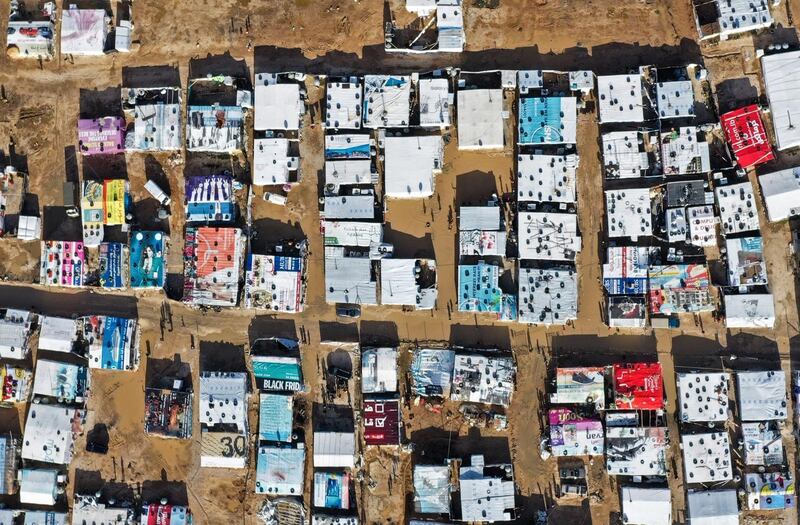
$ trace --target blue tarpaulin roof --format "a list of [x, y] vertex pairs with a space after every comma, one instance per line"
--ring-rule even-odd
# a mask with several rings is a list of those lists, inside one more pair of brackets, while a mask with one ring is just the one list
[[293, 409], [293, 396], [267, 393], [260, 396], [259, 439], [263, 441], [282, 442], [290, 442], [292, 435]]

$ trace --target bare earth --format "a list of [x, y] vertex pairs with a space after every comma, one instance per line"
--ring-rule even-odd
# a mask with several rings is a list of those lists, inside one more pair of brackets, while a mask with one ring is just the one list
[[[136, 0], [132, 6], [137, 48], [133, 53], [43, 62], [0, 59], [0, 150], [12, 154], [12, 162], [30, 175], [30, 188], [41, 208], [62, 205], [61, 183], [88, 169], [75, 153], [77, 118], [87, 107], [111, 99], [128, 79], [157, 78], [165, 68], [186, 86], [188, 77], [234, 67], [251, 76], [256, 71], [356, 72], [427, 70], [452, 65], [474, 70], [503, 68], [592, 69], [599, 73], [619, 73], [642, 64], [673, 65], [704, 62], [720, 101], [737, 101], [762, 93], [755, 49], [795, 33], [789, 17], [800, 15], [800, 1], [782, 2], [775, 15], [782, 28], [758, 37], [746, 36], [716, 45], [698, 44], [689, 0], [500, 0], [498, 9], [477, 8], [465, 0], [467, 51], [461, 55], [425, 57], [387, 56], [383, 51], [384, 5], [380, 0]], [[518, 368], [517, 388], [509, 412], [510, 431], [471, 428], [450, 402], [436, 412], [409, 404], [404, 408], [405, 438], [415, 443], [414, 455], [447, 447], [460, 454], [483, 452], [491, 460], [514, 459], [522, 523], [531, 523], [537, 511], [558, 504], [550, 523], [620, 523], [618, 490], [599, 459], [589, 466], [591, 500], [554, 500], [556, 460], [542, 461], [538, 451], [546, 377], [555, 364], [608, 364], [620, 361], [659, 359], [664, 369], [672, 443], [670, 473], [675, 522], [685, 523], [684, 491], [675, 406], [675, 370], [697, 366], [745, 368], [779, 362], [788, 375], [798, 343], [798, 320], [794, 268], [789, 252], [790, 225], [769, 225], [760, 209], [768, 268], [779, 319], [774, 331], [731, 332], [708, 316], [682, 319], [681, 330], [612, 331], [601, 322], [600, 237], [603, 227], [597, 120], [592, 114], [579, 116], [579, 218], [584, 244], [580, 259], [580, 319], [569, 327], [548, 328], [498, 323], [487, 317], [448, 312], [455, 299], [455, 232], [448, 221], [459, 205], [512, 191], [513, 149], [491, 154], [460, 152], [451, 140], [433, 198], [407, 202], [389, 201], [386, 216], [386, 236], [401, 256], [435, 255], [439, 274], [439, 307], [432, 312], [405, 312], [391, 307], [366, 307], [360, 322], [347, 325], [364, 343], [397, 342], [406, 350], [418, 344], [452, 344], [513, 350]], [[254, 493], [254, 436], [247, 472], [199, 468], [199, 427], [187, 442], [146, 437], [143, 433], [144, 384], [151, 360], [177, 358], [190, 365], [196, 386], [203, 363], [240, 360], [255, 337], [309, 335], [303, 351], [307, 403], [322, 401], [324, 387], [318, 362], [338, 346], [319, 343], [338, 338], [334, 308], [324, 302], [322, 252], [317, 201], [317, 171], [322, 168], [322, 132], [317, 115], [308, 115], [301, 146], [303, 182], [290, 193], [286, 208], [263, 202], [258, 188], [252, 213], [261, 235], [273, 239], [307, 236], [311, 249], [306, 311], [297, 316], [258, 315], [241, 309], [208, 314], [189, 309], [159, 293], [45, 292], [39, 285], [0, 285], [0, 306], [18, 306], [50, 314], [116, 313], [137, 314], [142, 324], [142, 365], [136, 373], [94, 372], [88, 427], [99, 421], [110, 426], [111, 442], [108, 456], [85, 453], [81, 437], [70, 473], [70, 492], [92, 490], [102, 481], [144, 486], [145, 496], [166, 493], [191, 505], [199, 524], [253, 523], [264, 498]], [[359, 513], [367, 524], [404, 523], [411, 486], [412, 453], [372, 449], [364, 452], [365, 477], [377, 483], [357, 485]], [[128, 153], [124, 167], [136, 202], [146, 199], [145, 175], [161, 169], [169, 184], [173, 202], [182, 203], [184, 170], [195, 169], [187, 158]], [[31, 284], [38, 276], [39, 244], [0, 239], [0, 276]], [[181, 273], [182, 206], [176, 205], [171, 220], [170, 273]], [[797, 523], [796, 514], [743, 513], [747, 523]], [[27, 407], [1, 416], [7, 427], [19, 426]], [[795, 443], [788, 424], [784, 443], [793, 466]], [[256, 396], [251, 396], [250, 429], [257, 428]], [[0, 2], [0, 35], [8, 16], [8, 2]], [[159, 327], [165, 301], [172, 313], [164, 331]], [[798, 159], [783, 155], [774, 166], [797, 165]], [[309, 98], [316, 101], [323, 93], [308, 80]], [[247, 159], [237, 159], [234, 169], [246, 169]]]

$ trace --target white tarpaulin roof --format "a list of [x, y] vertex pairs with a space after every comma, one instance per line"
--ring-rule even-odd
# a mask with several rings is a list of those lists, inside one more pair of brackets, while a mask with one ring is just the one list
[[717, 201], [719, 208], [723, 235], [738, 233], [755, 230], [759, 230], [759, 222], [752, 185], [748, 182], [719, 187], [715, 189]]
[[441, 136], [437, 135], [429, 136], [413, 136], [385, 137], [385, 193], [386, 197], [405, 198], [417, 198], [431, 196], [434, 191], [434, 175], [442, 169], [443, 144]]
[[640, 146], [639, 141], [644, 141], [645, 134], [635, 131], [616, 131], [602, 134], [602, 151], [607, 178], [637, 178], [643, 176], [649, 167], [649, 160], [646, 152]]
[[678, 374], [677, 382], [681, 416], [682, 422], [709, 422], [724, 421], [728, 419], [729, 403], [728, 393], [730, 374], [718, 372], [708, 373], [688, 373]]
[[738, 387], [737, 396], [740, 408], [740, 417], [742, 421], [752, 421], [785, 420], [788, 414], [787, 392], [785, 378], [783, 371], [751, 372], [740, 372], [736, 374]]
[[773, 294], [746, 294], [744, 295], [725, 295], [725, 323], [727, 328], [772, 328], [775, 323], [775, 312]]
[[694, 115], [694, 95], [692, 82], [688, 80], [660, 82], [656, 85], [657, 106], [660, 118], [665, 119], [683, 117], [690, 117]]
[[314, 432], [313, 465], [316, 468], [354, 468], [355, 441], [355, 435], [352, 433], [330, 432]]
[[368, 159], [347, 160], [329, 160], [325, 162], [325, 183], [337, 185], [362, 184], [374, 184], [372, 172], [372, 163]]
[[360, 79], [352, 77], [350, 82], [331, 82], [326, 85], [326, 103], [325, 124], [326, 128], [339, 129], [359, 129], [361, 125], [361, 108], [363, 91]]
[[377, 244], [382, 243], [383, 227], [382, 223], [374, 222], [359, 222], [355, 221], [351, 222], [323, 220], [322, 225], [324, 233], [324, 244], [327, 246], [350, 246], [367, 247], [374, 243]]
[[458, 90], [457, 99], [458, 131], [459, 149], [499, 149], [504, 147], [503, 120], [503, 95], [501, 89]]
[[518, 154], [517, 174], [518, 201], [551, 202], [561, 202], [572, 203], [576, 201], [576, 174], [578, 163], [578, 156], [573, 154], [567, 155], [546, 155]]
[[362, 393], [369, 394], [376, 393], [393, 392], [397, 392], [397, 349], [388, 347], [375, 348], [365, 349], [362, 353], [361, 361], [362, 379]]
[[606, 209], [609, 232], [608, 237], [629, 237], [635, 240], [639, 237], [646, 237], [652, 235], [652, 219], [650, 195], [650, 190], [646, 188], [635, 188], [624, 190], [611, 190], [605, 192], [606, 200]]
[[578, 279], [577, 272], [572, 269], [539, 269], [519, 268], [519, 292], [518, 299], [519, 313], [518, 320], [523, 323], [563, 325], [569, 320], [577, 318], [578, 306]]
[[259, 131], [270, 130], [298, 130], [300, 126], [300, 118], [304, 111], [304, 104], [300, 97], [300, 86], [295, 83], [275, 83], [267, 85], [255, 85], [255, 114], [254, 129]]
[[685, 434], [681, 436], [681, 441], [687, 484], [708, 483], [723, 481], [733, 479], [729, 439], [726, 429], [725, 431], [700, 434]]
[[372, 268], [370, 259], [366, 258], [340, 257], [326, 257], [325, 264], [326, 299], [328, 303], [340, 303], [377, 304], [377, 289], [376, 282], [372, 280]]
[[666, 476], [667, 472], [666, 459], [668, 445], [667, 434], [667, 429], [663, 427], [607, 427], [606, 432], [606, 447], [607, 469], [609, 474], [629, 476], [637, 475], [648, 476]]
[[51, 506], [56, 505], [57, 491], [57, 483], [58, 471], [53, 469], [23, 469], [21, 473], [20, 490], [19, 488], [20, 503], [25, 504]]
[[254, 139], [254, 157], [253, 184], [257, 186], [266, 185], [275, 185], [284, 184], [290, 181], [290, 173], [297, 171], [299, 164], [299, 157], [289, 156], [289, 139], [274, 138], [276, 139]]
[[450, 468], [445, 465], [415, 465], [413, 472], [414, 498], [414, 511], [426, 514], [450, 514]]
[[581, 238], [578, 234], [577, 214], [563, 213], [519, 212], [518, 217], [519, 259], [570, 261], [574, 260], [577, 254], [581, 249]]
[[629, 525], [672, 525], [671, 494], [669, 488], [654, 488], [622, 487], [621, 492], [622, 519], [624, 524]]
[[236, 425], [238, 432], [245, 432], [247, 421], [247, 404], [246, 400], [248, 383], [247, 374], [242, 372], [215, 372], [203, 371], [200, 375], [200, 404], [199, 417], [201, 425], [212, 427], [219, 424]]
[[369, 128], [390, 127], [408, 127], [410, 120], [411, 76], [375, 75], [365, 75], [364, 80], [364, 103], [363, 120], [364, 126]]
[[690, 525], [740, 525], [736, 490], [716, 490], [714, 491], [689, 491], [687, 500]]
[[776, 137], [777, 149], [783, 150], [795, 147], [800, 145], [800, 128], [798, 124], [800, 120], [800, 98], [796, 97], [800, 89], [800, 50], [762, 56], [761, 60], [765, 87], [770, 106], [772, 119]]
[[77, 330], [78, 328], [76, 320], [72, 319], [47, 316], [41, 316], [41, 324], [38, 349], [62, 352], [72, 352], [73, 344], [77, 337]]
[[599, 99], [599, 114], [601, 123], [623, 122], [642, 122], [644, 118], [642, 88], [642, 79], [640, 74], [623, 74], [625, 75], [597, 76]]
[[83, 419], [83, 411], [58, 405], [33, 404], [30, 409], [23, 438], [22, 458], [41, 462], [67, 465], [71, 460], [73, 452], [73, 419]]
[[458, 211], [459, 219], [459, 231], [471, 231], [475, 230], [486, 231], [497, 231], [500, 229], [501, 209], [499, 206], [461, 206]]
[[421, 126], [446, 126], [450, 125], [450, 107], [451, 103], [449, 91], [449, 81], [445, 78], [436, 78], [432, 79], [419, 79], [418, 86], [420, 100], [419, 105]]
[[417, 299], [418, 287], [416, 282], [415, 267], [416, 259], [381, 259], [380, 263], [381, 273], [381, 303], [387, 305], [404, 305], [417, 306]]
[[62, 13], [61, 32], [61, 45], [60, 50], [63, 55], [71, 54], [76, 55], [100, 55], [104, 53], [106, 37], [108, 32], [108, 21], [105, 10], [100, 9], [64, 9]]
[[775, 465], [782, 464], [784, 460], [783, 446], [781, 432], [777, 425], [764, 422], [753, 422], [751, 423], [742, 423], [741, 427], [742, 437], [744, 441], [744, 449], [745, 463], [748, 465]]
[[373, 219], [375, 216], [375, 197], [371, 194], [365, 195], [335, 196], [329, 196], [324, 198], [324, 215], [326, 219]]
[[766, 207], [768, 217], [771, 222], [781, 221], [800, 214], [800, 168], [792, 168], [762, 175], [758, 177]]

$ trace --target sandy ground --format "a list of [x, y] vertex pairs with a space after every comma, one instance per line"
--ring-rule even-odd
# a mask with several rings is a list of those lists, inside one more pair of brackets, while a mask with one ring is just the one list
[[[199, 469], [199, 429], [187, 442], [154, 438], [143, 435], [144, 384], [160, 359], [176, 359], [189, 364], [195, 386], [202, 366], [219, 359], [238, 362], [257, 336], [307, 336], [302, 348], [309, 391], [301, 397], [306, 404], [322, 402], [324, 388], [319, 363], [340, 344], [319, 344], [350, 330], [365, 344], [401, 342], [405, 351], [416, 344], [451, 344], [512, 350], [518, 366], [518, 385], [509, 411], [509, 431], [469, 427], [451, 402], [436, 411], [412, 404], [404, 408], [405, 437], [415, 443], [414, 455], [447, 447], [460, 454], [482, 453], [499, 461], [513, 459], [519, 492], [520, 523], [530, 523], [537, 510], [556, 504], [550, 523], [601, 524], [619, 522], [618, 483], [603, 474], [602, 460], [589, 465], [591, 500], [555, 500], [556, 460], [542, 461], [538, 452], [547, 371], [558, 364], [609, 364], [613, 362], [658, 359], [664, 367], [672, 443], [669, 479], [676, 523], [685, 523], [684, 488], [675, 409], [675, 371], [699, 368], [782, 367], [788, 374], [799, 340], [794, 268], [789, 252], [790, 230], [787, 224], [769, 225], [760, 211], [769, 274], [780, 320], [773, 331], [731, 332], [708, 317], [684, 319], [680, 330], [616, 331], [602, 325], [599, 240], [604, 226], [596, 117], [582, 114], [579, 121], [579, 218], [584, 246], [580, 256], [580, 317], [572, 326], [547, 328], [498, 323], [487, 317], [449, 311], [455, 296], [455, 234], [450, 218], [459, 205], [511, 191], [512, 149], [489, 154], [458, 151], [454, 132], [433, 197], [414, 201], [386, 201], [386, 237], [402, 256], [435, 255], [439, 274], [439, 307], [431, 312], [403, 312], [398, 308], [365, 308], [361, 321], [340, 325], [324, 296], [317, 199], [323, 133], [318, 108], [307, 117], [301, 144], [303, 182], [291, 191], [286, 208], [263, 202], [256, 188], [252, 215], [260, 235], [273, 239], [308, 237], [310, 247], [307, 308], [300, 316], [268, 316], [245, 311], [199, 312], [167, 300], [162, 293], [44, 291], [36, 286], [0, 286], [0, 306], [30, 307], [49, 314], [100, 313], [138, 315], [142, 325], [142, 365], [136, 373], [94, 372], [89, 424], [102, 421], [110, 426], [111, 446], [106, 457], [85, 453], [82, 437], [70, 473], [70, 492], [92, 490], [104, 483], [138, 486], [147, 498], [169, 497], [191, 504], [199, 523], [257, 523], [254, 515], [264, 499], [254, 493], [253, 439], [247, 472]], [[184, 173], [194, 174], [199, 165], [193, 156], [126, 154], [122, 166], [87, 166], [75, 152], [77, 117], [111, 101], [125, 83], [162, 78], [186, 80], [207, 71], [277, 71], [293, 69], [315, 72], [412, 71], [452, 65], [471, 69], [508, 68], [590, 69], [611, 74], [642, 64], [670, 65], [701, 62], [707, 66], [722, 110], [762, 94], [755, 49], [795, 34], [792, 15], [800, 16], [800, 1], [782, 2], [775, 16], [782, 28], [757, 37], [747, 36], [720, 43], [698, 45], [691, 8], [687, 0], [500, 0], [498, 9], [481, 9], [466, 1], [467, 51], [460, 55], [421, 58], [383, 53], [384, 5], [378, 0], [277, 1], [233, 0], [137, 0], [133, 6], [136, 52], [95, 58], [62, 57], [48, 62], [0, 60], [0, 147], [18, 168], [30, 173], [30, 188], [39, 209], [62, 205], [61, 183], [98, 169], [125, 170], [143, 221], [154, 220], [143, 187], [147, 176], [162, 180], [176, 203], [182, 202]], [[412, 454], [406, 451], [369, 449], [365, 454], [365, 476], [375, 481], [374, 488], [358, 483], [358, 509], [366, 523], [402, 523], [408, 510]], [[0, 242], [0, 275], [26, 284], [36, 280], [39, 245], [3, 238]], [[181, 273], [182, 206], [172, 206], [169, 272]], [[748, 523], [796, 523], [796, 515], [743, 513]], [[0, 411], [3, 428], [18, 429], [26, 409]], [[785, 445], [792, 465], [795, 447], [791, 424], [785, 429]], [[172, 313], [165, 332], [160, 327], [162, 306], [166, 300]], [[782, 155], [769, 169], [797, 164], [797, 158]], [[257, 428], [256, 396], [252, 396], [250, 428]], [[308, 82], [312, 105], [322, 93]], [[0, 21], [7, 19], [7, 2], [0, 3]], [[247, 169], [245, 159], [228, 168]], [[355, 381], [351, 381], [351, 399], [357, 400]]]

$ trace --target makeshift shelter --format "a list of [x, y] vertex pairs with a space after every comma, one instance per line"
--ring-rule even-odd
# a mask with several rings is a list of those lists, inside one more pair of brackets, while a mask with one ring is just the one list
[[355, 440], [355, 434], [351, 432], [327, 432], [315, 431], [314, 435], [313, 458], [315, 468], [354, 468]]
[[450, 476], [450, 467], [445, 465], [415, 465], [413, 471], [414, 501], [414, 511], [423, 514], [450, 514], [450, 495], [451, 491]]
[[316, 471], [314, 474], [313, 507], [344, 510], [348, 510], [351, 505], [351, 480], [350, 475], [346, 472], [322, 472]]
[[517, 200], [525, 202], [529, 201], [547, 203], [576, 203], [576, 184], [577, 178], [578, 156], [574, 154], [566, 155], [560, 155], [518, 154], [517, 159]]
[[719, 422], [728, 420], [729, 406], [728, 389], [730, 374], [726, 373], [714, 372], [716, 373], [678, 373], [677, 378], [677, 387], [680, 406], [681, 421], [686, 423], [705, 422]]
[[382, 347], [364, 349], [362, 353], [361, 360], [362, 393], [369, 394], [391, 392], [396, 392], [398, 380], [397, 375], [398, 364], [397, 361], [398, 353], [396, 348]]
[[608, 303], [608, 324], [612, 327], [645, 328], [647, 317], [646, 313], [647, 309], [646, 300], [644, 296], [615, 295], [607, 297]]
[[334, 81], [326, 83], [326, 96], [325, 127], [332, 129], [361, 129], [361, 108], [363, 92], [362, 82], [359, 77], [351, 77], [345, 82]]
[[[703, 4], [695, 4], [695, 15], [699, 34], [702, 40], [717, 37], [724, 40], [735, 34], [747, 32], [771, 26], [774, 22], [770, 10], [768, 2], [753, 2], [749, 0], [713, 0]], [[703, 6], [702, 13], [697, 11], [697, 6]]]
[[99, 525], [133, 525], [136, 523], [134, 517], [134, 509], [123, 506], [118, 507], [111, 503], [102, 503], [96, 495], [77, 495], [76, 493], [74, 502], [72, 506], [72, 524], [93, 523]]
[[577, 98], [571, 97], [532, 97], [520, 98], [519, 103], [518, 139], [521, 145], [562, 144], [575, 144], [577, 135]]
[[191, 438], [193, 426], [193, 393], [185, 388], [182, 380], [174, 380], [170, 388], [145, 388], [145, 418], [144, 425], [145, 433], [162, 437], [182, 439]]
[[181, 115], [181, 88], [169, 87], [142, 89], [123, 88], [122, 94], [124, 106], [133, 112], [134, 126], [134, 133], [126, 136], [126, 149], [144, 151], [167, 151], [180, 149], [183, 141]]
[[105, 51], [106, 39], [109, 32], [110, 19], [104, 9], [80, 9], [72, 7], [62, 10], [60, 51], [62, 55], [102, 55]]
[[713, 310], [714, 306], [709, 292], [710, 280], [707, 266], [703, 264], [677, 264], [673, 265], [655, 265], [650, 267], [649, 271], [648, 296], [650, 307], [650, 312], [654, 314], [667, 314], [706, 311]]
[[784, 463], [784, 453], [781, 432], [777, 425], [766, 422], [754, 422], [752, 423], [742, 423], [741, 428], [742, 438], [744, 442], [744, 456], [746, 465], [778, 465]]
[[184, 238], [185, 242], [184, 255], [184, 280], [183, 301], [194, 306], [236, 306], [238, 299], [240, 274], [242, 270], [242, 259], [245, 243], [241, 230], [237, 228], [187, 227]]
[[100, 118], [78, 120], [78, 143], [79, 149], [83, 155], [88, 156], [102, 154], [113, 154], [125, 152], [125, 122], [123, 118], [110, 116]]
[[649, 174], [651, 167], [646, 145], [650, 135], [639, 131], [617, 131], [602, 134], [602, 153], [604, 161], [605, 175], [607, 179], [617, 179], [638, 178]]
[[610, 475], [637, 476], [667, 476], [667, 467], [668, 431], [666, 427], [614, 427], [610, 426], [606, 429], [605, 440], [605, 447], [607, 470]]
[[524, 323], [562, 325], [578, 317], [578, 276], [576, 270], [572, 268], [539, 269], [527, 268], [520, 268], [518, 277], [519, 287], [518, 302], [519, 308], [518, 321]]
[[435, 261], [420, 259], [380, 259], [381, 290], [381, 304], [388, 305], [395, 305], [412, 306], [418, 309], [433, 309], [437, 297], [436, 278], [436, 268]]
[[631, 363], [623, 365], [617, 364], [613, 365], [613, 372], [614, 408], [624, 410], [657, 410], [664, 407], [664, 391], [661, 364], [657, 363]]
[[397, 399], [364, 399], [362, 403], [362, 416], [364, 441], [366, 445], [387, 446], [395, 446], [400, 444], [400, 407]]
[[252, 358], [253, 373], [257, 383], [257, 387], [263, 391], [284, 392], [294, 392], [302, 390], [303, 386], [302, 375], [302, 370], [299, 359], [293, 357], [277, 356], [267, 356], [253, 355]]
[[689, 491], [687, 497], [687, 505], [691, 525], [740, 525], [739, 513], [736, 490], [714, 490], [712, 491]]
[[413, 380], [412, 391], [415, 395], [425, 397], [436, 397], [449, 398], [452, 381], [452, 375], [455, 362], [455, 351], [443, 349], [417, 349], [414, 354], [411, 366], [411, 375]]
[[669, 488], [650, 488], [629, 486], [621, 488], [622, 523], [626, 525], [672, 525], [672, 515], [671, 494]]
[[80, 319], [79, 323], [82, 333], [83, 340], [89, 342], [89, 367], [116, 370], [135, 370], [139, 364], [139, 336], [137, 320], [110, 316], [89, 316]]
[[474, 89], [472, 90], [459, 90], [457, 94], [458, 139], [459, 149], [500, 149], [504, 147], [503, 96], [502, 89]]
[[492, 465], [485, 465], [483, 455], [472, 455], [470, 459], [470, 466], [463, 466], [459, 468], [459, 482], [461, 510], [460, 521], [471, 522], [485, 522], [510, 521], [514, 519], [516, 511], [513, 469], [512, 464]]
[[673, 80], [675, 81], [658, 82], [656, 85], [656, 103], [658, 112], [661, 119], [694, 117], [694, 91], [692, 81], [688, 80]]
[[293, 439], [293, 399], [292, 395], [287, 395], [271, 393], [261, 393], [259, 407], [259, 441], [279, 442], [290, 443]]
[[508, 406], [511, 401], [515, 383], [516, 369], [512, 358], [498, 356], [475, 354], [456, 354], [453, 371], [453, 385], [451, 393], [452, 400], [495, 405]]
[[30, 407], [23, 438], [22, 458], [29, 460], [60, 465], [68, 465], [72, 458], [73, 450], [74, 434], [82, 431], [81, 429], [85, 415], [83, 410], [52, 404], [35, 404]]
[[569, 409], [551, 409], [548, 414], [548, 420], [550, 427], [550, 446], [554, 456], [583, 456], [604, 455], [604, 433], [601, 420], [591, 418], [584, 418]]
[[642, 80], [641, 74], [626, 74], [622, 75], [597, 76], [600, 124], [613, 123], [644, 122], [644, 104]]
[[225, 174], [214, 175], [185, 177], [185, 210], [187, 223], [197, 222], [201, 223], [210, 222], [233, 222], [236, 217], [236, 200], [233, 189], [233, 176]]
[[572, 368], [556, 368], [555, 384], [556, 391], [550, 395], [550, 402], [554, 404], [593, 404], [598, 410], [603, 410], [605, 406], [605, 367], [574, 367]]
[[736, 375], [738, 387], [737, 397], [739, 404], [740, 411], [739, 415], [742, 421], [752, 421], [785, 420], [788, 416], [788, 404], [785, 377], [783, 371], [749, 372], [738, 372]]
[[29, 343], [32, 330], [32, 325], [35, 318], [34, 314], [27, 311], [10, 309], [0, 310], [2, 317], [0, 317], [0, 357], [7, 359], [24, 359], [30, 350]]
[[463, 12], [461, 8], [461, 0], [438, 0], [436, 12], [437, 16], [438, 44], [437, 51], [442, 52], [463, 52], [465, 41], [465, 36], [463, 16]]
[[16, 56], [23, 58], [32, 58], [51, 59], [54, 54], [54, 38], [55, 32], [54, 15], [48, 19], [34, 21], [14, 19], [14, 4], [12, 4], [7, 31], [7, 53], [11, 56], [14, 49], [18, 50]]
[[325, 257], [325, 279], [326, 299], [327, 303], [339, 303], [378, 304], [377, 297], [377, 284], [373, 276], [372, 263], [370, 259], [358, 257]]
[[447, 78], [424, 78], [419, 80], [417, 84], [418, 88], [420, 120], [420, 125], [424, 127], [448, 127], [451, 123], [451, 107], [453, 104], [453, 95], [450, 91], [449, 82]]
[[86, 271], [84, 245], [82, 241], [42, 241], [40, 273], [40, 284], [48, 286], [79, 287], [83, 286]]
[[729, 439], [727, 429], [720, 432], [715, 432], [700, 434], [682, 434], [681, 439], [681, 445], [684, 461], [683, 461], [687, 484], [694, 484], [718, 482], [733, 479]]
[[628, 237], [635, 241], [640, 237], [648, 237], [652, 235], [652, 218], [650, 194], [650, 190], [646, 188], [636, 188], [624, 190], [605, 190], [608, 233], [609, 238]]
[[133, 231], [130, 237], [130, 279], [132, 288], [164, 288], [166, 276], [166, 237], [164, 233], [156, 231]]
[[440, 173], [443, 165], [443, 143], [440, 135], [425, 135], [423, 136], [387, 136], [384, 141], [384, 167], [385, 185], [384, 189], [386, 197], [395, 198], [421, 198], [433, 195], [436, 174]]
[[255, 114], [254, 127], [255, 131], [278, 130], [299, 130], [302, 117], [305, 111], [305, 106], [301, 97], [299, 84], [294, 82], [276, 83], [265, 85], [255, 85]]
[[43, 524], [50, 525], [69, 525], [68, 515], [67, 513], [48, 511], [40, 511], [26, 510], [23, 511], [24, 517], [23, 525], [39, 525]]
[[577, 215], [573, 213], [531, 212], [524, 212], [520, 211], [518, 215], [518, 223], [517, 234], [519, 238], [519, 259], [566, 261], [573, 261], [582, 248], [582, 242], [578, 230]]
[[261, 494], [291, 496], [303, 495], [304, 486], [305, 449], [301, 446], [297, 448], [260, 446], [257, 454], [255, 492]]
[[772, 222], [778, 222], [800, 214], [800, 206], [797, 201], [800, 197], [800, 168], [791, 168], [758, 176], [768, 218]]
[[345, 134], [325, 135], [325, 161], [338, 160], [369, 160], [372, 155], [371, 146], [375, 143], [369, 134]]
[[364, 95], [362, 115], [364, 127], [371, 128], [390, 127], [408, 127], [410, 123], [411, 89], [411, 76], [380, 75], [364, 75]]
[[128, 198], [129, 185], [127, 181], [119, 179], [108, 179], [101, 181], [84, 181], [82, 188], [81, 212], [84, 246], [89, 247], [98, 247], [103, 239], [105, 225], [112, 225], [117, 226], [126, 224], [126, 202]]
[[254, 308], [293, 313], [301, 312], [303, 308], [304, 288], [303, 290], [304, 258], [274, 255], [248, 254], [245, 268], [245, 277], [244, 304], [245, 308]]
[[375, 219], [376, 211], [376, 206], [375, 195], [370, 192], [365, 194], [357, 193], [344, 196], [325, 196], [323, 202], [323, 211], [325, 219], [344, 219], [371, 220]]
[[254, 140], [253, 161], [253, 185], [257, 186], [274, 185], [281, 185], [297, 181], [299, 168], [300, 158], [290, 153], [299, 147], [296, 141], [284, 138], [263, 138]]
[[800, 130], [796, 124], [800, 119], [800, 100], [794, 95], [800, 88], [800, 50], [783, 52], [764, 55], [761, 59], [762, 73], [770, 108], [776, 141], [777, 150], [785, 150], [800, 146]]
[[340, 221], [324, 220], [320, 222], [325, 246], [339, 246], [368, 247], [374, 244], [380, 244], [383, 240], [383, 224], [378, 222]]
[[759, 107], [755, 105], [750, 105], [722, 114], [720, 118], [725, 137], [735, 156], [738, 164], [743, 168], [748, 168], [775, 159], [761, 116]]
[[779, 472], [745, 474], [745, 485], [747, 506], [749, 510], [779, 510], [795, 508], [795, 486], [791, 474]]
[[243, 149], [244, 143], [244, 124], [245, 116], [243, 108], [238, 106], [216, 105], [189, 105], [187, 109], [187, 151], [200, 151], [222, 153], [239, 151]]
[[129, 257], [127, 253], [127, 246], [121, 243], [107, 242], [102, 242], [99, 247], [100, 283], [101, 287], [109, 289], [120, 289], [125, 287], [128, 280], [128, 263]]
[[[27, 402], [29, 397], [33, 380], [33, 375], [30, 370], [8, 364], [0, 365], [0, 386], [2, 386], [2, 390], [0, 390], [0, 404], [6, 405]], [[1, 495], [3, 490], [0, 490]]]
[[726, 239], [726, 250], [728, 269], [728, 282], [730, 286], [766, 285], [768, 283], [763, 250], [763, 238], [759, 237], [739, 237]]
[[247, 426], [247, 395], [248, 381], [247, 374], [243, 372], [216, 372], [202, 371], [200, 375], [200, 422], [202, 426], [211, 429], [216, 427], [234, 429], [242, 434], [246, 434]]
[[[9, 434], [0, 435], [0, 495], [13, 495], [17, 490], [15, 482], [17, 476], [18, 454], [18, 441]], [[4, 521], [0, 517], [0, 524]]]
[[776, 318], [775, 309], [774, 298], [772, 294], [757, 294], [727, 295], [724, 296], [725, 314], [725, 325], [729, 328], [770, 328], [774, 327]]
[[144, 504], [140, 511], [141, 520], [142, 525], [161, 525], [160, 522], [164, 522], [168, 525], [192, 525], [193, 521], [192, 511], [188, 507], [166, 504], [157, 503], [155, 504]]
[[603, 265], [603, 285], [609, 295], [645, 294], [647, 290], [647, 281], [649, 265], [649, 252], [646, 247], [624, 246], [612, 246], [607, 249], [606, 261]]
[[71, 404], [75, 403], [82, 404], [86, 399], [90, 384], [89, 375], [87, 367], [39, 358], [36, 362], [35, 376], [33, 387], [33, 395], [55, 398], [62, 404]]
[[670, 176], [675, 175], [700, 174], [711, 171], [711, 166], [709, 144], [705, 141], [705, 137], [694, 125], [666, 131], [662, 131], [660, 139], [661, 143], [661, 157], [664, 175]]
[[25, 504], [48, 506], [54, 506], [58, 498], [58, 481], [59, 475], [57, 470], [51, 469], [26, 469], [20, 469], [19, 476], [19, 491], [20, 503]]

